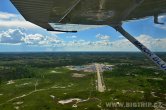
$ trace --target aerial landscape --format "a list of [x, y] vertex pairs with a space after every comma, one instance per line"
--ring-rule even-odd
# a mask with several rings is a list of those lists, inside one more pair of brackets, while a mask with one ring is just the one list
[[0, 110], [166, 110], [166, 0], [0, 0]]
[[[62, 52], [58, 53], [1, 53], [0, 56], [0, 101], [0, 109], [3, 110], [59, 110], [73, 110], [77, 109], [82, 110], [126, 110], [122, 107], [118, 107], [118, 103], [123, 102], [147, 102], [153, 104], [157, 102], [161, 102], [161, 106], [155, 106], [164, 109], [166, 100], [166, 77], [163, 71], [158, 69], [155, 65], [150, 62], [140, 53], [128, 52], [130, 53], [119, 52], [115, 53], [107, 52], [103, 53], [97, 52]], [[144, 108], [139, 108], [135, 107], [134, 109], [139, 110], [151, 110], [153, 107], [153, 105], [149, 105]], [[166, 60], [165, 53], [157, 53], [160, 57]], [[111, 102], [117, 103], [117, 107], [112, 107], [107, 104]]]

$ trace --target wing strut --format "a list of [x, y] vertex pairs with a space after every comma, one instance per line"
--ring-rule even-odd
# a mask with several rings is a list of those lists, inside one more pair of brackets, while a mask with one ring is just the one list
[[70, 13], [71, 13], [72, 10], [79, 4], [81, 0], [76, 0], [75, 4], [70, 8], [69, 8], [65, 14], [59, 21], [59, 23], [63, 21], [68, 15]]
[[143, 53], [151, 60], [159, 67], [161, 68], [159, 69], [166, 71], [166, 63], [160, 58], [155, 54], [152, 52], [145, 46], [137, 40], [131, 35], [126, 31], [125, 31], [121, 25], [116, 25], [118, 26], [113, 26], [113, 28], [123, 35], [125, 37], [133, 44], [140, 50], [143, 52], [141, 53]]

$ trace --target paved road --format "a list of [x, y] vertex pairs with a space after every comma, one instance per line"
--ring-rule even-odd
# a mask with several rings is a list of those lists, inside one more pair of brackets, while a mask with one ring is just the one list
[[97, 90], [100, 92], [104, 92], [106, 88], [105, 87], [105, 86], [102, 74], [102, 69], [100, 64], [95, 64], [97, 73]]

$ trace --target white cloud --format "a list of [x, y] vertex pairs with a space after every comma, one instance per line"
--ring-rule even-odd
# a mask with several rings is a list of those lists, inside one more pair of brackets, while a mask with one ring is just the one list
[[96, 38], [103, 40], [109, 40], [111, 37], [107, 35], [104, 35], [98, 34], [97, 33]]
[[30, 28], [40, 28], [38, 26], [31, 23], [27, 21], [22, 20], [18, 20], [14, 19], [15, 20], [8, 20], [10, 21], [6, 20], [0, 20], [0, 27], [5, 27], [10, 28], [17, 27]]
[[161, 29], [166, 30], [166, 24], [163, 25], [155, 24], [155, 26]]
[[162, 20], [166, 19], [166, 15], [165, 14], [163, 15], [158, 16], [159, 20], [160, 21], [164, 21]]
[[151, 49], [155, 51], [159, 51], [163, 50], [166, 51], [166, 38], [154, 38], [150, 36], [146, 35], [139, 35], [141, 36], [137, 37], [138, 40], [146, 46]]
[[63, 46], [63, 41], [61, 40], [56, 36], [57, 37], [53, 36], [55, 37], [49, 36], [45, 36], [44, 40], [40, 41], [38, 44], [42, 46], [46, 46], [55, 47], [59, 47]]
[[74, 36], [67, 36], [66, 38], [76, 39], [78, 37], [76, 36], [72, 35]]
[[23, 42], [23, 38], [25, 37], [25, 33], [23, 33], [18, 29], [12, 30], [14, 29], [9, 29], [8, 31], [4, 32], [3, 31], [0, 35], [0, 43], [4, 43], [15, 44]]
[[35, 45], [39, 43], [39, 42], [44, 40], [44, 36], [40, 34], [33, 34], [35, 35], [31, 34], [29, 35], [27, 35], [24, 39], [23, 37], [24, 42], [28, 44]]
[[[76, 41], [76, 40], [68, 42], [64, 42], [64, 45], [63, 45], [66, 50], [71, 51], [80, 51], [78, 50], [85, 51], [138, 51], [138, 49], [131, 43], [126, 39], [119, 39], [121, 40], [111, 41], [113, 42], [106, 40], [94, 41], [90, 41], [80, 40]], [[161, 39], [154, 38], [150, 36], [146, 35], [141, 35], [135, 38], [137, 39], [146, 46], [153, 51], [166, 51], [166, 38], [159, 38]]]
[[18, 44], [36, 45], [41, 46], [53, 46], [61, 43], [62, 42], [58, 37], [54, 35], [55, 36], [46, 36], [39, 34], [28, 34], [24, 32], [24, 29], [10, 29], [4, 32], [0, 33], [0, 43], [3, 44], [13, 45]]
[[[3, 44], [14, 45], [18, 44], [22, 44], [34, 46], [46, 47], [53, 50], [56, 48], [57, 49], [64, 48], [61, 50], [76, 51], [138, 51], [138, 49], [131, 43], [126, 39], [120, 39], [115, 41], [105, 40], [106, 38], [95, 41], [79, 40], [66, 41], [61, 39], [57, 36], [47, 36], [40, 34], [28, 34], [24, 32], [24, 29], [8, 29], [10, 30], [0, 33], [0, 43]], [[150, 36], [146, 35], [141, 35], [135, 38], [138, 39], [138, 40], [150, 49], [154, 51], [166, 51], [166, 38], [154, 38]]]
[[38, 28], [40, 27], [27, 21], [25, 21], [23, 17], [17, 14], [10, 13], [4, 12], [0, 12], [0, 27], [3, 28], [11, 28], [15, 27], [13, 28], [17, 27], [30, 28]]
[[[166, 51], [165, 48], [166, 50], [166, 38], [159, 38], [161, 39], [154, 38], [148, 35], [141, 35], [135, 38], [138, 40], [143, 44], [150, 49], [154, 51]], [[114, 49], [122, 50], [123, 52], [123, 50], [126, 51], [135, 51], [136, 49], [136, 47], [126, 39], [121, 39], [123, 40], [118, 40], [114, 42], [111, 42], [112, 46], [110, 46]]]
[[24, 43], [28, 44], [26, 45], [30, 45], [45, 46], [52, 46], [52, 47], [56, 46], [60, 46], [61, 45], [63, 41], [61, 40], [56, 36], [52, 37], [54, 36], [46, 36], [39, 34], [29, 34], [31, 35], [27, 35], [24, 39], [23, 37]]
[[5, 19], [3, 20], [8, 19], [18, 17], [14, 14], [5, 12], [0, 12], [0, 19]]

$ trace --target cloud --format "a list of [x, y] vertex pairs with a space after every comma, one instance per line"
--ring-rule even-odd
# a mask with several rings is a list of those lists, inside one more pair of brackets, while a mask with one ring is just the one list
[[0, 27], [5, 27], [9, 28], [18, 27], [31, 28], [40, 28], [38, 26], [31, 23], [27, 21], [21, 20], [17, 20], [15, 19], [10, 21], [4, 20], [6, 21], [0, 20]]
[[45, 36], [44, 39], [39, 41], [38, 44], [38, 45], [43, 46], [57, 47], [62, 47], [63, 45], [63, 40], [60, 39], [56, 36], [52, 37], [54, 36]]
[[[111, 37], [99, 37], [102, 39], [95, 41], [79, 40], [72, 39], [71, 41], [61, 39], [57, 36], [56, 35], [52, 36], [47, 36], [40, 34], [29, 34], [25, 33], [24, 29], [8, 29], [10, 30], [0, 33], [0, 42], [1, 44], [14, 45], [18, 44], [21, 45], [21, 44], [33, 46], [45, 47], [48, 49], [53, 50], [58, 49], [70, 51], [138, 51], [138, 49], [131, 43], [126, 39], [119, 39], [115, 41], [105, 40]], [[135, 38], [137, 39], [146, 46], [150, 49], [154, 51], [166, 51], [166, 38], [154, 38], [151, 36], [143, 34]]]
[[6, 19], [14, 18], [18, 17], [14, 14], [5, 12], [0, 12], [0, 19], [4, 19], [5, 20]]
[[[147, 47], [153, 51], [166, 51], [165, 48], [166, 50], [166, 38], [154, 38], [148, 35], [141, 35], [135, 38], [138, 40]], [[124, 51], [122, 50], [127, 51], [135, 51], [136, 49], [136, 47], [126, 39], [121, 39], [123, 40], [118, 40], [114, 42], [111, 42], [111, 48], [120, 50]]]
[[22, 31], [18, 29], [12, 30], [14, 29], [9, 29], [8, 31], [4, 32], [3, 31], [0, 35], [0, 43], [2, 43], [15, 44], [23, 42], [23, 38], [25, 37], [25, 33], [22, 33]]
[[58, 37], [54, 35], [55, 36], [46, 36], [39, 34], [28, 34], [24, 32], [24, 29], [23, 29], [17, 28], [19, 29], [10, 29], [4, 32], [0, 33], [0, 43], [3, 44], [13, 45], [18, 44], [34, 45], [43, 46], [53, 46], [61, 43], [62, 42]]
[[108, 40], [112, 37], [105, 35], [98, 34], [97, 33], [96, 38], [103, 40]]
[[[130, 42], [126, 39], [118, 39], [120, 40], [112, 41], [112, 42], [108, 40], [92, 41], [81, 40], [75, 41], [77, 40], [66, 42], [62, 42], [66, 44], [62, 45], [64, 46], [66, 50], [71, 51], [80, 51], [78, 50], [85, 51], [138, 51], [138, 49]], [[166, 51], [165, 48], [166, 50], [166, 38], [153, 38], [152, 36], [141, 34], [143, 35], [141, 35], [135, 38], [138, 40], [146, 46], [153, 51]]]
[[32, 34], [28, 35], [24, 38], [23, 39], [24, 43], [28, 45], [44, 46], [53, 46], [51, 47], [60, 46], [61, 45], [62, 47], [62, 42], [64, 41], [60, 40], [57, 36], [46, 36], [39, 34]]
[[29, 28], [38, 28], [40, 27], [27, 21], [25, 21], [23, 17], [17, 14], [10, 13], [4, 12], [0, 12], [0, 27], [3, 28], [13, 28], [14, 26], [14, 28], [18, 27]]
[[159, 21], [165, 21], [166, 19], [166, 14], [165, 14], [158, 16]]
[[155, 24], [155, 26], [161, 29], [166, 30], [166, 24], [163, 25]]
[[40, 34], [33, 34], [35, 35], [31, 34], [29, 35], [28, 35], [24, 38], [23, 39], [26, 44], [35, 45], [44, 40], [44, 36]]
[[141, 36], [137, 37], [138, 40], [146, 46], [151, 49], [157, 51], [166, 50], [166, 38], [154, 38], [148, 35], [139, 35]]
[[74, 36], [67, 36], [66, 38], [76, 39], [78, 37], [76, 36], [72, 35]]

